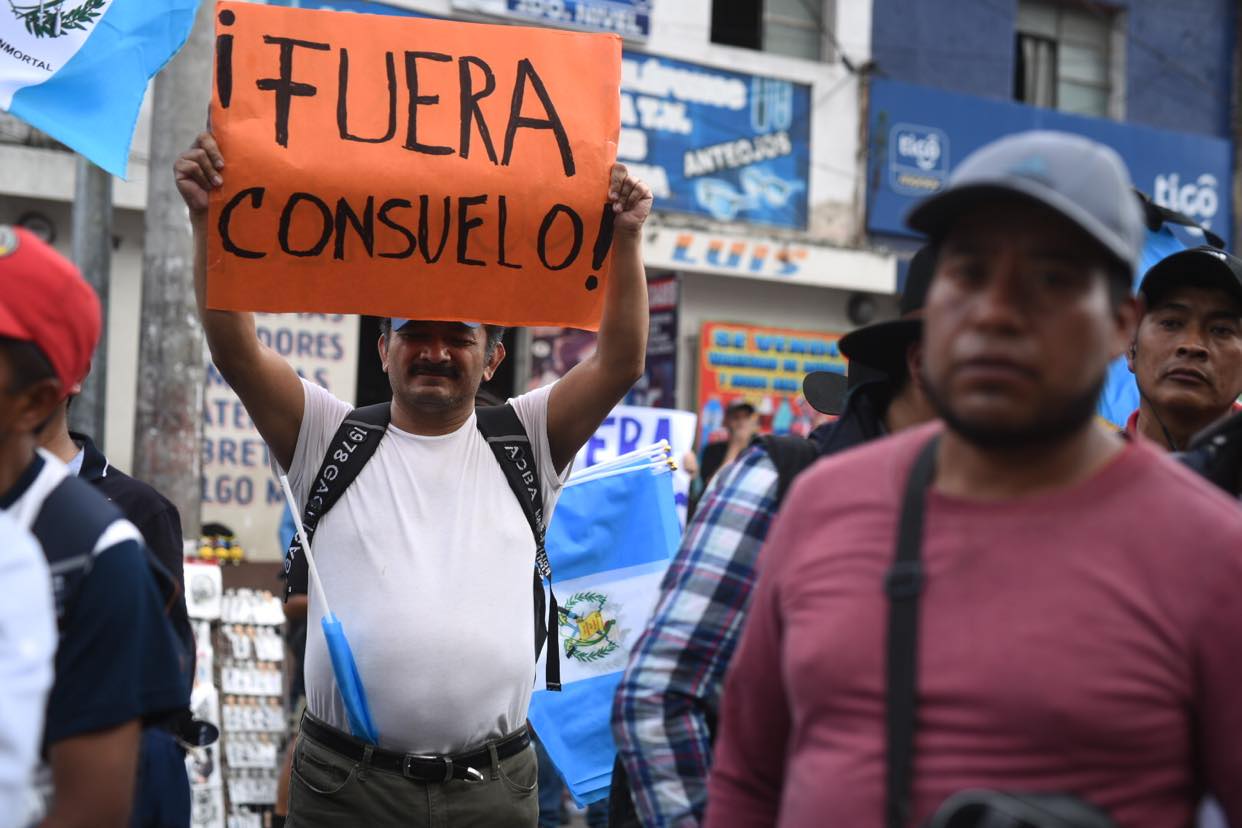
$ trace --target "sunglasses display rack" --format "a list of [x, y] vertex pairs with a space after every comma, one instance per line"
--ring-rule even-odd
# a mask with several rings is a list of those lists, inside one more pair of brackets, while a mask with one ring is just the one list
[[186, 588], [189, 607], [195, 621], [198, 656], [193, 704], [196, 715], [218, 725], [221, 735], [217, 744], [193, 751], [186, 759], [191, 775], [193, 798], [192, 828], [264, 828], [269, 825], [289, 722], [284, 696], [285, 647], [281, 632], [285, 617], [279, 599], [267, 590], [223, 588], [210, 572], [221, 573], [218, 563], [186, 563]]

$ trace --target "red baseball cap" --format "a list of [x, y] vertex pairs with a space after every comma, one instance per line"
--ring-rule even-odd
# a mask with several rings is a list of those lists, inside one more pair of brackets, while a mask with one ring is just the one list
[[33, 343], [44, 353], [55, 371], [65, 394], [86, 376], [101, 332], [101, 309], [98, 297], [82, 277], [77, 267], [47, 244], [23, 228], [0, 225], [0, 336]]

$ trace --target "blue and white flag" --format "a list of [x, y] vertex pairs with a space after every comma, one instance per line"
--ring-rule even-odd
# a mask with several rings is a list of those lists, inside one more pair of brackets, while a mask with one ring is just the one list
[[[681, 537], [667, 455], [655, 463], [641, 461], [621, 473], [595, 472], [579, 484], [572, 479], [559, 499], [546, 541], [560, 610], [561, 693], [538, 690], [532, 698], [529, 719], [577, 803], [584, 805], [607, 797], [616, 750], [610, 723], [612, 702], [631, 649], [646, 624], [657, 599], [659, 584]], [[536, 675], [544, 676], [542, 657]]]
[[114, 175], [125, 177], [131, 139], [148, 81], [184, 45], [194, 21], [198, 0], [0, 0], [0, 108], [59, 140]]

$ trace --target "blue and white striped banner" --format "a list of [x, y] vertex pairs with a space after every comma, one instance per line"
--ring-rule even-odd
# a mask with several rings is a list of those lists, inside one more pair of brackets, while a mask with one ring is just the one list
[[131, 139], [148, 81], [184, 45], [194, 21], [198, 0], [0, 0], [0, 108], [59, 140], [114, 175], [125, 177]]

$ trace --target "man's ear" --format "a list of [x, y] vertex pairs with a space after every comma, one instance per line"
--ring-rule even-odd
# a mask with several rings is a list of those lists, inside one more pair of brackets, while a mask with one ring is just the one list
[[1115, 336], [1112, 348], [1112, 358], [1125, 354], [1130, 359], [1129, 353], [1137, 338], [1139, 322], [1141, 318], [1139, 302], [1134, 298], [1126, 298], [1118, 304], [1115, 310]]
[[386, 373], [388, 369], [388, 354], [387, 341], [385, 336], [382, 333], [378, 339], [377, 346], [382, 368]]
[[910, 378], [914, 381], [921, 381], [923, 357], [923, 349], [921, 340], [911, 343], [907, 348], [905, 357], [906, 367]]
[[53, 415], [63, 398], [60, 380], [53, 378], [48, 378], [34, 383], [21, 391], [18, 396], [18, 402], [13, 423], [15, 432], [35, 434]]
[[502, 342], [498, 342], [495, 347], [485, 368], [483, 376], [485, 381], [491, 380], [499, 366], [503, 361], [506, 355], [506, 350]]

